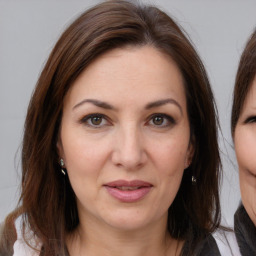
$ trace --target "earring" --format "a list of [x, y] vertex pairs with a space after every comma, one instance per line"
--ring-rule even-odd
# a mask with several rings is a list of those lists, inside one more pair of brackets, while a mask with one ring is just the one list
[[66, 173], [64, 169], [64, 161], [61, 157], [60, 161], [61, 169], [62, 174], [65, 175], [66, 175]]
[[193, 175], [192, 176], [192, 185], [196, 185], [197, 181], [196, 177]]

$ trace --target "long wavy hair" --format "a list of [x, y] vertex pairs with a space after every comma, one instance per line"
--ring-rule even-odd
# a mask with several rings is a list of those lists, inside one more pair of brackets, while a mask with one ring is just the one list
[[[46, 256], [65, 255], [65, 237], [77, 228], [79, 221], [75, 195], [67, 177], [63, 177], [60, 170], [59, 161], [56, 145], [62, 114], [64, 96], [78, 77], [90, 64], [94, 60], [111, 49], [132, 46], [138, 47], [148, 45], [170, 56], [176, 63], [183, 77], [191, 135], [194, 145], [194, 154], [192, 163], [184, 173], [178, 193], [168, 212], [168, 221], [167, 228], [170, 234], [174, 238], [187, 241], [187, 249], [182, 251], [182, 255], [192, 255], [199, 243], [219, 226], [220, 219], [219, 180], [221, 167], [218, 144], [218, 118], [214, 98], [205, 69], [197, 53], [192, 44], [181, 28], [176, 24], [172, 18], [156, 7], [139, 4], [134, 1], [110, 0], [97, 5], [85, 12], [79, 17], [64, 31], [51, 53], [42, 71], [31, 99], [26, 117], [22, 153], [22, 191], [20, 199], [20, 207], [7, 218], [6, 224], [7, 228], [13, 226], [13, 221], [18, 215], [22, 214], [24, 222], [42, 242], [42, 254]], [[191, 183], [192, 176], [197, 178], [196, 186]]]

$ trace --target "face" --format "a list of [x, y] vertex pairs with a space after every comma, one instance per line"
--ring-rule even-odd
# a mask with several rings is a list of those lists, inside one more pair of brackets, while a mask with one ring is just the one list
[[247, 95], [247, 96], [235, 130], [234, 139], [236, 154], [239, 167], [240, 186], [243, 204], [247, 212], [256, 227], [256, 156], [256, 92], [256, 76]]
[[77, 79], [65, 97], [59, 140], [57, 145], [60, 156], [64, 160], [70, 182], [77, 198], [77, 203], [80, 222], [87, 220], [99, 226], [104, 225], [120, 229], [139, 229], [160, 222], [166, 223], [168, 209], [174, 199], [179, 188], [184, 170], [190, 161], [193, 149], [190, 143], [190, 130], [186, 107], [186, 98], [181, 74], [175, 63], [171, 59], [155, 49], [148, 46], [137, 48], [116, 49], [104, 54], [94, 61]]

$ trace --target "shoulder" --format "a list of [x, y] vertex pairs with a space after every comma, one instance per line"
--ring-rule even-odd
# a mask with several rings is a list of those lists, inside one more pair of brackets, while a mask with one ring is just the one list
[[[27, 227], [23, 223], [23, 215], [20, 216], [14, 221], [2, 223], [0, 226], [0, 256], [40, 256], [39, 250], [40, 251], [41, 246], [35, 237], [33, 232]], [[36, 249], [32, 249], [32, 247], [35, 248]]]
[[16, 232], [14, 226], [12, 223], [4, 222], [2, 223], [0, 223], [0, 256], [12, 256], [13, 254], [13, 245], [17, 237]]
[[226, 231], [222, 229], [218, 229], [213, 235], [213, 237], [218, 247], [220, 254], [220, 255], [231, 256], [239, 256], [241, 255], [239, 249], [236, 239], [235, 234], [233, 231]]
[[41, 245], [39, 241], [37, 241], [36, 236], [35, 238], [34, 232], [31, 231], [28, 226], [24, 226], [23, 216], [21, 215], [16, 219], [15, 224], [16, 231], [17, 235], [17, 239], [14, 244], [13, 246], [13, 250], [14, 252], [13, 256], [38, 256], [40, 255], [40, 251]]
[[238, 208], [234, 216], [234, 222], [235, 232], [237, 229], [237, 231], [245, 233], [251, 233], [250, 235], [256, 234], [256, 228], [253, 223], [249, 216], [248, 215], [243, 205], [241, 204]]
[[[200, 256], [241, 256], [235, 239], [234, 232], [228, 232], [221, 229], [216, 231], [213, 234], [209, 233], [210, 234], [205, 234], [204, 239], [201, 240], [197, 245], [194, 251], [193, 255]], [[190, 256], [191, 254], [188, 250], [188, 241], [186, 241], [184, 245], [183, 255], [186, 255]]]
[[238, 207], [238, 208], [235, 214], [234, 219], [234, 224], [235, 234], [240, 250], [243, 255], [256, 255], [256, 247], [255, 243], [256, 239], [256, 228], [251, 220], [242, 204]]
[[215, 240], [211, 234], [209, 234], [200, 244], [196, 253], [197, 256], [221, 256], [220, 252], [218, 248], [217, 244]]

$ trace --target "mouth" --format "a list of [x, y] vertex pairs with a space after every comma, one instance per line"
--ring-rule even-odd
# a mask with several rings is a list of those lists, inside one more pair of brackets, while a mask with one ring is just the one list
[[131, 191], [136, 190], [141, 188], [143, 187], [132, 187], [120, 186], [122, 187], [117, 186], [119, 187], [114, 187], [114, 188], [124, 191]]
[[138, 180], [129, 181], [123, 180], [118, 180], [105, 184], [104, 186], [109, 194], [116, 199], [122, 202], [130, 203], [138, 201], [143, 199], [151, 190], [153, 186], [152, 184], [144, 181]]

